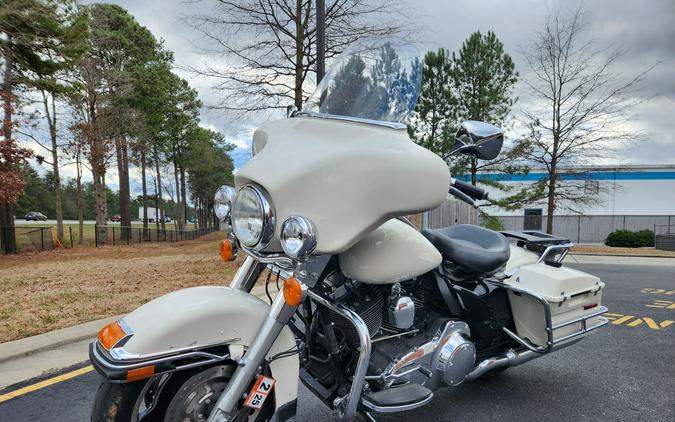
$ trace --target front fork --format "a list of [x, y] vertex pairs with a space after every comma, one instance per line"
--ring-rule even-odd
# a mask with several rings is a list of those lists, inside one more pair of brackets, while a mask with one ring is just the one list
[[[263, 323], [253, 341], [244, 355], [237, 363], [237, 367], [226, 388], [217, 401], [214, 409], [209, 416], [207, 422], [225, 422], [230, 420], [236, 412], [237, 404], [246, 392], [261, 364], [280, 333], [297, 309], [298, 305], [290, 305], [286, 302], [282, 289], [276, 296]], [[239, 289], [247, 292], [251, 291], [260, 274], [265, 269], [265, 264], [258, 261], [248, 254], [231, 282], [230, 287], [234, 289]], [[306, 288], [303, 284], [303, 297], [306, 292]]]

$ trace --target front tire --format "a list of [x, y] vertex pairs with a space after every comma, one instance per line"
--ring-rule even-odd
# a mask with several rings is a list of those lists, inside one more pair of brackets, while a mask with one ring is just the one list
[[[106, 380], [102, 382], [95, 396], [91, 419], [92, 422], [180, 422], [188, 420], [196, 422], [203, 422], [215, 403], [234, 370], [234, 365], [218, 365], [173, 373], [169, 378], [156, 377], [152, 379], [128, 383], [113, 383]], [[262, 409], [254, 412], [246, 408], [240, 408], [239, 415], [236, 420], [260, 422], [270, 420], [275, 410], [274, 398], [270, 397], [265, 403]], [[197, 407], [207, 402], [210, 406]]]

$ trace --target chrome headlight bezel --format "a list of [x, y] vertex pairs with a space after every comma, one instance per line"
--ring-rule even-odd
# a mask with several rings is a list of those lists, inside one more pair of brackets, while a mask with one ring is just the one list
[[214, 212], [220, 221], [224, 221], [230, 214], [232, 210], [233, 204], [237, 194], [236, 190], [232, 186], [224, 185], [219, 188], [214, 196], [214, 203], [213, 208]]
[[[233, 231], [238, 240], [247, 248], [257, 251], [261, 250], [268, 246], [274, 235], [275, 227], [275, 216], [274, 209], [267, 193], [260, 187], [249, 183], [240, 189], [232, 206], [231, 216]], [[262, 221], [262, 226], [260, 234], [254, 240], [246, 243], [243, 238], [242, 233], [238, 233], [238, 227], [235, 215], [235, 211], [237, 203], [245, 192], [252, 194], [260, 206], [262, 212], [259, 217]]]
[[291, 215], [282, 223], [280, 234], [280, 242], [285, 254], [294, 259], [302, 259], [307, 257], [316, 249], [317, 243], [317, 233], [316, 228], [312, 221], [306, 217], [295, 215]]

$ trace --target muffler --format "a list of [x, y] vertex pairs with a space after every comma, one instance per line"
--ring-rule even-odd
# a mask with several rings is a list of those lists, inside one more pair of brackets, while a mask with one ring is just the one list
[[[467, 380], [473, 380], [479, 378], [486, 373], [499, 368], [516, 366], [548, 354], [549, 353], [540, 353], [525, 349], [517, 351], [509, 350], [503, 355], [489, 358], [484, 360], [471, 371], [467, 377]], [[555, 345], [552, 351], [555, 351], [571, 345], [581, 340], [581, 338]]]

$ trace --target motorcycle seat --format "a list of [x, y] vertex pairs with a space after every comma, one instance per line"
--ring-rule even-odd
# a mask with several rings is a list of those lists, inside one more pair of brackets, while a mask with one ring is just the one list
[[420, 231], [439, 251], [444, 259], [462, 268], [464, 272], [479, 275], [494, 273], [507, 262], [510, 256], [510, 248], [508, 240], [500, 233], [474, 225], [463, 224], [439, 229], [427, 229]]

